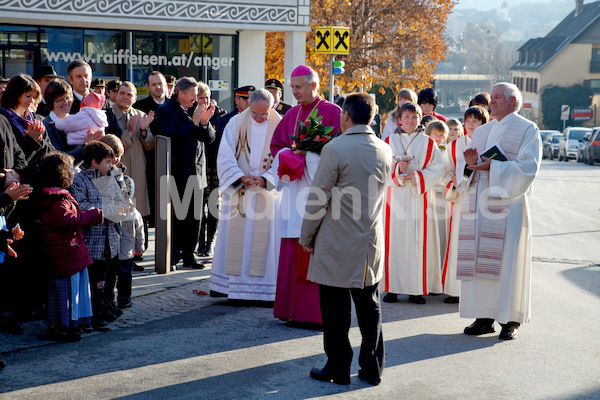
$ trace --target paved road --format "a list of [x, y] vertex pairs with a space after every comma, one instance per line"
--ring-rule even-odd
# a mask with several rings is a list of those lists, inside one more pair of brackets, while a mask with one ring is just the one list
[[[79, 343], [57, 344], [46, 342], [40, 347], [5, 352], [1, 355], [9, 364], [0, 375], [0, 399], [305, 399], [310, 398], [393, 399], [600, 399], [600, 318], [600, 267], [596, 265], [600, 211], [597, 206], [600, 167], [544, 161], [531, 206], [534, 214], [534, 268], [533, 291], [533, 322], [521, 327], [519, 339], [509, 342], [500, 341], [492, 334], [474, 338], [460, 333], [470, 321], [459, 319], [456, 305], [443, 304], [443, 296], [428, 296], [428, 304], [420, 306], [405, 302], [383, 305], [387, 364], [381, 386], [371, 387], [353, 376], [351, 386], [340, 386], [315, 381], [307, 377], [310, 367], [324, 365], [321, 332], [289, 328], [273, 318], [270, 308], [231, 306], [224, 301], [198, 295], [193, 290], [205, 290], [208, 271], [181, 271], [169, 276], [137, 275], [134, 308], [125, 315], [112, 332], [87, 336]], [[355, 322], [351, 331], [351, 338], [357, 354], [360, 336]], [[566, 205], [568, 209], [564, 216], [557, 211]], [[353, 374], [359, 369], [355, 360]]]

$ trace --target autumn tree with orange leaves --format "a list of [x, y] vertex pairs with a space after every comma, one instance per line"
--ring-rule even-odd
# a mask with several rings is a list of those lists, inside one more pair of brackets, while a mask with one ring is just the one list
[[[307, 35], [307, 63], [317, 71], [322, 81], [322, 87], [328, 85], [329, 77], [329, 56], [314, 54], [314, 28], [318, 26], [349, 26], [351, 34], [350, 54], [346, 56], [337, 55], [336, 59], [345, 61], [345, 74], [336, 75], [336, 83], [340, 85], [343, 92], [358, 90], [369, 90], [375, 82], [379, 87], [398, 89], [405, 86], [418, 90], [431, 86], [434, 71], [438, 63], [443, 60], [446, 52], [446, 42], [443, 34], [448, 16], [457, 1], [451, 0], [364, 0], [360, 1], [338, 0], [311, 0], [311, 31]], [[283, 78], [284, 33], [267, 33], [266, 76]]]

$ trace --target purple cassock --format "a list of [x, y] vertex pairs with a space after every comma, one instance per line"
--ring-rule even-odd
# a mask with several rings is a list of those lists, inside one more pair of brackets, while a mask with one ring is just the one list
[[[319, 293], [318, 284], [305, 280], [305, 273], [297, 272], [298, 259], [307, 255], [298, 243], [298, 238], [282, 238], [281, 243], [277, 282], [276, 297], [274, 307], [274, 317], [284, 320], [288, 319], [292, 321], [318, 324], [322, 323], [319, 301]], [[292, 142], [290, 135], [295, 136], [300, 121], [305, 121], [316, 107], [318, 115], [323, 117], [321, 123], [325, 126], [334, 126], [333, 133], [340, 130], [340, 107], [335, 104], [329, 102], [318, 95], [314, 101], [306, 105], [297, 105], [288, 111], [278, 125], [273, 135], [270, 148], [273, 158], [281, 150], [285, 148], [291, 148]]]

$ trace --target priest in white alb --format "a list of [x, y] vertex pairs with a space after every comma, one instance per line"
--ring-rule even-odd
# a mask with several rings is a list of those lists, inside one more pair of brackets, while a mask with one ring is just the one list
[[539, 170], [541, 159], [541, 140], [539, 130], [535, 124], [517, 114], [522, 104], [522, 97], [515, 84], [499, 83], [493, 87], [490, 105], [492, 115], [496, 119], [475, 130], [469, 147], [464, 151], [464, 161], [457, 166], [458, 191], [464, 192], [459, 233], [457, 276], [461, 283], [460, 317], [477, 319], [464, 330], [464, 334], [475, 335], [495, 332], [494, 320], [502, 326], [499, 338], [505, 340], [516, 339], [519, 325], [530, 321], [531, 295], [531, 243], [532, 235], [529, 202], [533, 181]]
[[258, 89], [250, 95], [248, 108], [231, 119], [225, 128], [219, 149], [217, 160], [217, 169], [222, 195], [219, 229], [216, 241], [210, 281], [211, 296], [227, 296], [231, 299], [246, 300], [275, 301], [280, 241], [276, 225], [280, 196], [274, 189], [270, 168], [273, 158], [270, 151], [271, 138], [281, 118], [272, 108], [274, 100], [271, 94], [265, 89]]

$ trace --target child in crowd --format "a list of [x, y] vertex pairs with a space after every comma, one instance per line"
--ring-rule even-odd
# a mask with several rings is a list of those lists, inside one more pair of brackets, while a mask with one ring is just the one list
[[88, 134], [100, 131], [103, 133], [108, 124], [106, 111], [102, 110], [105, 100], [105, 96], [96, 93], [92, 91], [82, 100], [80, 113], [68, 115], [65, 119], [58, 119], [54, 122], [57, 129], [65, 132], [68, 145], [80, 145], [84, 144]]
[[425, 88], [419, 92], [417, 104], [421, 107], [422, 111], [424, 117], [430, 115], [435, 117], [439, 120], [446, 122], [447, 118], [441, 114], [437, 113], [435, 110], [438, 104], [438, 98], [435, 89], [431, 88]]
[[[133, 259], [136, 253], [140, 254], [143, 252], [145, 239], [143, 225], [143, 219], [140, 213], [135, 208], [132, 203], [131, 211], [134, 213], [134, 219], [120, 222], [121, 234], [119, 241], [119, 260], [115, 267], [110, 269], [107, 275], [107, 285], [105, 289], [105, 298], [110, 309], [116, 314], [122, 313], [121, 309], [128, 308], [132, 306], [131, 298], [132, 284]], [[109, 134], [99, 140], [109, 145], [113, 149], [115, 156], [113, 159], [113, 168], [108, 175], [114, 176], [122, 189], [126, 199], [132, 199], [134, 194], [134, 186], [132, 178], [123, 174], [126, 170], [126, 166], [122, 164], [121, 159], [124, 152], [123, 144], [117, 136]], [[117, 284], [118, 296], [117, 304], [114, 303], [114, 291], [115, 279]]]
[[393, 134], [397, 127], [400, 123], [400, 119], [399, 110], [401, 106], [407, 102], [411, 101], [415, 103], [417, 102], [417, 94], [412, 90], [408, 88], [402, 88], [397, 95], [397, 106], [385, 123], [384, 129], [382, 133], [382, 140], [384, 140], [392, 134]]
[[68, 190], [74, 180], [73, 157], [62, 153], [50, 153], [41, 162], [36, 182], [40, 182], [36, 187], [40, 216], [39, 236], [41, 240], [41, 247], [47, 258], [50, 269], [49, 274], [47, 313], [48, 324], [47, 339], [61, 341], [75, 341], [81, 339], [81, 332], [92, 332], [91, 323], [92, 309], [89, 280], [87, 267], [91, 265], [93, 261], [84, 242], [83, 228], [102, 224], [103, 218], [102, 211], [98, 208], [91, 208], [87, 210], [80, 210], [79, 206]]
[[447, 237], [446, 250], [442, 267], [442, 282], [444, 291], [449, 297], [443, 301], [447, 303], [458, 303], [460, 294], [460, 283], [456, 278], [456, 273], [458, 250], [458, 238], [462, 198], [460, 194], [455, 190], [458, 185], [455, 173], [457, 165], [464, 159], [463, 153], [470, 143], [471, 138], [475, 129], [489, 121], [489, 114], [485, 108], [479, 106], [475, 106], [466, 110], [464, 115], [466, 135], [462, 136], [450, 143], [446, 159], [446, 172], [449, 177], [445, 190], [445, 196], [450, 206], [450, 209], [448, 222], [449, 224]]
[[437, 145], [440, 150], [446, 150], [446, 143], [448, 136], [449, 129], [446, 123], [439, 121], [431, 121], [425, 128], [425, 134], [431, 137], [435, 141]]
[[464, 135], [463, 126], [458, 119], [449, 119], [446, 123], [448, 127], [449, 130], [448, 134], [447, 143], [449, 144], [451, 143], [459, 137], [465, 136]]
[[436, 117], [432, 115], [425, 115], [421, 120], [421, 125], [424, 131], [426, 131], [427, 127], [433, 122], [438, 121], [440, 120]]
[[[102, 225], [84, 228], [85, 243], [94, 262], [89, 268], [93, 315], [92, 320], [93, 328], [100, 331], [110, 331], [106, 321], [113, 321], [117, 318], [108, 309], [104, 299], [104, 290], [107, 270], [111, 262], [117, 262], [118, 246], [118, 238], [115, 223], [106, 219]], [[93, 180], [107, 175], [112, 168], [112, 161], [114, 157], [114, 153], [108, 145], [99, 141], [92, 141], [83, 148], [83, 164], [80, 171], [75, 177], [70, 191], [82, 210], [88, 210], [94, 208], [103, 209], [102, 193], [94, 185]]]
[[[445, 195], [446, 185], [450, 178], [447, 171], [445, 171], [438, 183], [427, 193], [427, 199], [428, 211], [427, 216], [432, 228], [428, 232], [430, 239], [438, 243], [439, 253], [439, 261], [438, 268], [433, 268], [429, 273], [429, 278], [439, 283], [439, 293], [443, 292], [443, 281], [442, 276], [444, 256], [446, 252], [447, 234], [449, 228], [450, 206], [446, 200]], [[447, 141], [449, 130], [447, 124], [441, 121], [433, 121], [427, 127], [425, 133], [433, 139], [436, 143], [441, 152], [444, 163], [446, 163], [447, 153]]]
[[468, 138], [463, 139], [469, 144], [475, 129], [491, 120], [489, 113], [486, 108], [479, 106], [473, 106], [466, 110], [464, 115], [465, 121], [464, 125], [465, 129], [465, 134]]
[[426, 215], [427, 209], [427, 199], [426, 194], [439, 180], [443, 173], [444, 165], [440, 151], [433, 140], [424, 134], [420, 125], [422, 114], [420, 107], [413, 102], [408, 102], [400, 107], [400, 122], [397, 131], [385, 140], [391, 146], [395, 162], [388, 180], [386, 215], [384, 292], [388, 292], [383, 300], [387, 302], [398, 301], [396, 293], [409, 294], [409, 301], [418, 304], [427, 302], [423, 296], [431, 291], [439, 293], [441, 285], [434, 279], [429, 279], [429, 270], [440, 267], [439, 246], [428, 237], [428, 230], [433, 229]]

